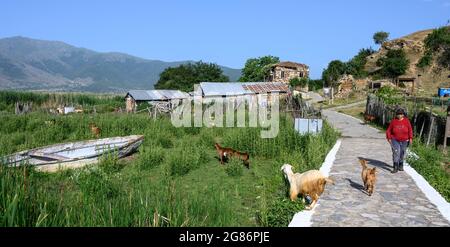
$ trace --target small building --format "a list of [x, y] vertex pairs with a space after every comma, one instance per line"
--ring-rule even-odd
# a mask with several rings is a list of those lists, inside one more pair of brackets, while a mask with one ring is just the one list
[[290, 80], [296, 78], [308, 78], [309, 76], [309, 66], [308, 66], [304, 64], [286, 61], [282, 62], [272, 65], [268, 82], [280, 82], [284, 83], [289, 84]]
[[229, 82], [225, 83], [217, 82], [201, 82], [195, 92], [195, 96], [201, 96], [204, 101], [207, 101], [222, 98], [228, 101], [233, 101], [238, 105], [243, 102], [253, 100], [258, 100], [259, 103], [263, 105], [271, 104], [272, 102], [271, 94], [276, 93], [280, 94], [280, 98], [286, 97], [290, 90], [288, 85], [284, 83], [278, 82], [269, 83], [265, 82]]
[[399, 86], [403, 86], [407, 88], [411, 89], [411, 93], [414, 93], [416, 79], [415, 77], [405, 76], [399, 76], [396, 80], [396, 85]]
[[376, 90], [382, 88], [380, 87], [388, 86], [392, 87], [396, 86], [392, 83], [392, 80], [386, 79], [380, 79], [382, 80], [378, 80], [368, 81], [368, 88], [372, 90]]
[[178, 90], [130, 90], [125, 97], [126, 105], [126, 109], [127, 113], [132, 112], [136, 112], [138, 104], [143, 103], [148, 103], [148, 104], [160, 102], [164, 102], [171, 103], [172, 100], [186, 99], [189, 98], [189, 94], [182, 92]]

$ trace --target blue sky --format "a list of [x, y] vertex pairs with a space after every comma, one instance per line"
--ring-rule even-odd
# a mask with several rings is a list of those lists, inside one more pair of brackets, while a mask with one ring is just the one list
[[282, 60], [296, 61], [310, 65], [311, 78], [319, 78], [323, 69], [333, 59], [347, 60], [356, 54], [360, 48], [371, 46], [377, 48], [373, 43], [372, 36], [374, 32], [381, 30], [390, 32], [392, 39], [416, 31], [445, 25], [450, 18], [450, 0], [379, 0], [375, 1], [351, 0], [319, 0], [315, 1], [273, 0], [230, 0], [226, 1], [200, 0], [183, 1], [179, 0], [72, 0], [41, 0], [37, 1], [13, 0], [1, 0], [0, 5], [0, 38], [20, 35], [33, 38], [62, 41], [77, 46], [103, 52], [117, 51], [149, 59], [157, 59], [167, 61], [190, 60], [202, 60], [240, 69], [244, 65], [247, 58], [269, 55], [279, 56]]

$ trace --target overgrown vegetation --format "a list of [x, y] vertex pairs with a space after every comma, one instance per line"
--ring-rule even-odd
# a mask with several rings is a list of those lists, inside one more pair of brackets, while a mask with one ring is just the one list
[[[326, 125], [320, 135], [299, 135], [293, 128], [292, 120], [287, 116], [281, 116], [279, 136], [272, 139], [260, 139], [260, 128], [174, 128], [167, 118], [153, 120], [144, 114], [131, 115], [108, 113], [55, 116], [38, 111], [27, 115], [18, 116], [8, 113], [0, 115], [0, 157], [14, 152], [56, 143], [92, 139], [88, 124], [93, 122], [102, 129], [101, 137], [123, 136], [143, 133], [145, 139], [138, 152], [130, 157], [118, 160], [112, 156], [103, 158], [100, 164], [53, 174], [39, 173], [29, 167], [11, 168], [0, 166], [0, 225], [5, 226], [285, 226], [295, 213], [305, 206], [299, 201], [293, 203], [286, 199], [286, 185], [280, 169], [281, 164], [291, 163], [298, 172], [319, 167], [337, 139], [337, 133]], [[214, 141], [250, 153], [250, 169], [246, 169], [240, 160], [232, 160], [224, 166], [220, 165], [214, 146]]]
[[423, 57], [418, 61], [417, 67], [424, 68], [430, 65], [432, 60], [434, 56], [437, 56], [437, 61], [439, 65], [445, 68], [450, 68], [450, 27], [446, 26], [433, 30], [433, 32], [426, 37], [424, 41], [426, 50]]
[[398, 89], [388, 86], [384, 86], [377, 90], [376, 95], [377, 96], [383, 100], [386, 104], [393, 105], [400, 103], [401, 99]]

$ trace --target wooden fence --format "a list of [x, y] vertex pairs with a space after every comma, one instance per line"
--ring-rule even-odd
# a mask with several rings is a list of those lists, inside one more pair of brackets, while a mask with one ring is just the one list
[[430, 107], [430, 111], [426, 111], [422, 109], [418, 109], [417, 107], [409, 108], [402, 105], [389, 105], [384, 103], [383, 100], [372, 94], [370, 94], [367, 99], [366, 108], [366, 114], [375, 116], [375, 122], [380, 125], [387, 127], [392, 119], [395, 117], [395, 110], [400, 107], [404, 109], [408, 118], [410, 119], [415, 134], [415, 138], [419, 138], [424, 141], [427, 145], [431, 144], [440, 145], [444, 143], [446, 123], [446, 118], [438, 116], [431, 111], [432, 107]]

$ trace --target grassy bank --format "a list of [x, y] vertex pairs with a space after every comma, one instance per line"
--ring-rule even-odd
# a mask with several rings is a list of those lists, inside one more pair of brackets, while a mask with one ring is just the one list
[[415, 141], [412, 146], [412, 151], [418, 155], [419, 159], [416, 160], [412, 158], [408, 159], [408, 163], [420, 174], [450, 203], [450, 157], [442, 153], [444, 152], [438, 150], [434, 147], [428, 147], [424, 144], [418, 141]]
[[[102, 129], [101, 137], [109, 137], [136, 134], [144, 134], [145, 140], [138, 152], [132, 156], [121, 160], [116, 160], [112, 157], [104, 157], [100, 164], [88, 167], [51, 174], [40, 173], [26, 167], [15, 169], [0, 166], [0, 225], [5, 226], [286, 226], [295, 214], [305, 206], [299, 201], [293, 203], [287, 200], [285, 183], [280, 168], [283, 163], [291, 163], [299, 171], [318, 168], [337, 139], [337, 133], [326, 125], [321, 135], [299, 135], [293, 128], [292, 120], [283, 115], [281, 119], [279, 136], [272, 139], [260, 139], [260, 128], [174, 128], [168, 119], [149, 119], [147, 115], [132, 115], [108, 113], [96, 114], [76, 114], [64, 116], [54, 116], [37, 111], [28, 115], [16, 116], [8, 113], [0, 115], [0, 155], [55, 143], [92, 139], [88, 124], [94, 122]], [[213, 145], [215, 141], [250, 153], [250, 169], [244, 168], [241, 162], [232, 160], [225, 166], [220, 165]]]

